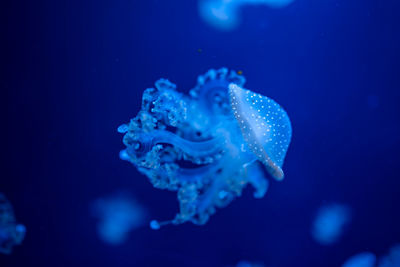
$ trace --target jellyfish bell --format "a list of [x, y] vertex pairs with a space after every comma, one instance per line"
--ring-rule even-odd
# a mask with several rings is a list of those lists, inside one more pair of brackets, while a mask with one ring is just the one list
[[292, 130], [290, 121], [288, 115], [282, 107], [270, 98], [261, 95], [242, 88], [232, 82], [229, 86], [229, 97], [232, 110], [235, 117], [238, 123], [243, 137], [250, 150], [254, 153], [258, 160], [262, 162], [271, 176], [277, 180], [283, 180], [284, 174], [281, 168], [291, 139]]
[[223, 31], [229, 31], [233, 30], [238, 26], [240, 21], [239, 14], [239, 10], [240, 2], [233, 0], [206, 0], [202, 1], [199, 1], [199, 7], [198, 5], [199, 14], [207, 23], [216, 28]]
[[342, 266], [343, 267], [374, 267], [377, 260], [375, 255], [373, 253], [369, 252], [364, 252], [357, 254], [348, 259]]
[[268, 6], [272, 8], [282, 8], [290, 4], [294, 0], [198, 0], [198, 9], [200, 17], [207, 23], [211, 26], [222, 31], [231, 31], [236, 29], [239, 25], [241, 21], [241, 7], [249, 5], [261, 5]]

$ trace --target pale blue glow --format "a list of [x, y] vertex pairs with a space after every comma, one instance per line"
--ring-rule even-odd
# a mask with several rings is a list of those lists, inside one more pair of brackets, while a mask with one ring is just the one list
[[240, 10], [242, 6], [247, 5], [265, 5], [274, 8], [281, 8], [286, 6], [294, 0], [199, 0], [199, 14], [203, 20], [212, 26], [218, 29], [227, 31], [232, 30], [236, 28], [240, 22], [241, 18], [240, 17]]
[[0, 193], [0, 253], [6, 254], [10, 254], [12, 252], [13, 246], [21, 244], [24, 238], [26, 233], [26, 229], [24, 225], [15, 223], [16, 221], [13, 209], [10, 203], [3, 194]]
[[127, 194], [117, 194], [106, 198], [101, 198], [94, 201], [92, 206], [94, 215], [99, 219], [97, 226], [97, 231], [100, 238], [102, 240], [106, 243], [113, 245], [119, 245], [125, 242], [128, 238], [131, 231], [143, 225], [146, 218], [146, 214], [145, 209]]
[[239, 262], [238, 262], [235, 267], [266, 267], [261, 263], [252, 262], [244, 260]]
[[281, 106], [269, 98], [242, 88], [245, 82], [245, 78], [233, 71], [222, 68], [218, 70], [210, 70], [205, 74], [198, 77], [196, 85], [187, 96], [178, 92], [175, 85], [164, 79], [157, 80], [154, 88], [145, 89], [142, 99], [142, 107], [136, 117], [127, 124], [119, 127], [119, 131], [125, 133], [123, 141], [127, 148], [120, 153], [121, 159], [127, 160], [134, 164], [140, 172], [146, 175], [155, 188], [177, 191], [180, 210], [173, 220], [161, 222], [152, 221], [150, 226], [153, 230], [167, 224], [179, 224], [189, 221], [196, 224], [205, 224], [216, 209], [227, 205], [235, 198], [241, 195], [243, 189], [248, 183], [255, 188], [254, 197], [259, 198], [264, 196], [269, 185], [262, 168], [276, 180], [283, 180], [282, 166], [291, 138], [291, 126], [289, 118]]
[[367, 252], [363, 252], [349, 258], [342, 266], [343, 267], [375, 267], [376, 257], [373, 253]]
[[326, 205], [320, 208], [312, 227], [312, 235], [315, 240], [319, 243], [323, 245], [329, 245], [334, 243], [338, 241], [342, 234], [345, 226], [349, 222], [351, 217], [350, 210], [347, 206], [339, 204], [333, 204], [329, 205]]

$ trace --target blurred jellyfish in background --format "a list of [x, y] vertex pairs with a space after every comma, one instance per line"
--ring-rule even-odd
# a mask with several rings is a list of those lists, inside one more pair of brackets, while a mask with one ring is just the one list
[[0, 193], [0, 253], [11, 254], [13, 246], [21, 244], [25, 236], [26, 230], [25, 226], [21, 224], [17, 224], [13, 210], [13, 209], [10, 203], [3, 194]]
[[379, 263], [378, 267], [399, 267], [400, 265], [400, 244], [397, 244], [391, 248], [389, 252], [386, 256], [382, 257]]
[[130, 122], [119, 127], [118, 131], [125, 134], [123, 140], [127, 148], [120, 153], [120, 158], [134, 164], [140, 172], [146, 175], [155, 188], [176, 191], [180, 206], [180, 212], [171, 220], [163, 222], [152, 221], [150, 225], [155, 230], [166, 224], [180, 224], [188, 221], [200, 225], [205, 224], [216, 209], [224, 207], [241, 194], [244, 187], [249, 184], [255, 188], [254, 197], [259, 198], [264, 196], [268, 187], [267, 173], [276, 180], [281, 181], [284, 176], [282, 166], [291, 138], [291, 125], [288, 115], [281, 106], [271, 99], [243, 88], [245, 78], [233, 71], [223, 68], [217, 70], [211, 69], [205, 74], [198, 77], [197, 83], [188, 96], [176, 91], [176, 85], [164, 79], [157, 80], [154, 88], [146, 89], [143, 94], [141, 111]]
[[105, 198], [99, 198], [92, 203], [92, 211], [95, 217], [99, 219], [97, 226], [97, 229], [100, 239], [106, 243], [113, 245], [119, 245], [123, 243], [128, 239], [130, 232], [143, 225], [146, 219], [146, 210], [139, 204], [127, 193], [119, 193]]
[[330, 245], [338, 241], [342, 234], [345, 226], [349, 223], [351, 219], [351, 215], [350, 208], [347, 206], [339, 204], [330, 204], [321, 207], [317, 214], [312, 226], [312, 235], [315, 240], [319, 243], [323, 245]]
[[367, 252], [364, 252], [357, 254], [348, 259], [342, 266], [343, 267], [374, 267], [376, 262], [376, 257], [373, 253]]
[[220, 30], [227, 31], [233, 30], [239, 25], [240, 21], [240, 10], [242, 6], [247, 5], [265, 5], [274, 8], [279, 8], [284, 7], [291, 3], [294, 0], [199, 0], [198, 4], [199, 14], [203, 20], [212, 26]]
[[244, 260], [243, 260], [239, 262], [234, 266], [237, 267], [265, 267], [262, 263], [256, 262], [252, 262]]
[[342, 266], [343, 267], [400, 267], [400, 245], [398, 244], [391, 248], [388, 254], [382, 257], [379, 261], [379, 263], [377, 263], [377, 259], [375, 255], [374, 254], [370, 252], [366, 252], [360, 253], [348, 259]]

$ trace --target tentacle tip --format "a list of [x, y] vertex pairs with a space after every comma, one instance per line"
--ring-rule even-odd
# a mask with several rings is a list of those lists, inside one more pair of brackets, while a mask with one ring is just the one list
[[123, 151], [122, 149], [119, 153], [120, 160], [121, 159], [127, 161], [129, 161], [130, 158], [125, 148]]
[[127, 124], [123, 124], [121, 125], [117, 128], [117, 131], [122, 134], [126, 133], [128, 131], [129, 127]]
[[160, 223], [156, 220], [152, 220], [150, 223], [150, 228], [154, 230], [159, 230], [160, 228]]
[[150, 220], [150, 228], [154, 230], [158, 230], [163, 226], [170, 224], [173, 224], [173, 221], [164, 221], [160, 222], [156, 220], [152, 220], [151, 222]]
[[266, 190], [261, 190], [263, 191], [257, 190], [259, 191], [255, 191], [253, 194], [253, 197], [257, 199], [260, 199], [264, 197], [266, 193]]

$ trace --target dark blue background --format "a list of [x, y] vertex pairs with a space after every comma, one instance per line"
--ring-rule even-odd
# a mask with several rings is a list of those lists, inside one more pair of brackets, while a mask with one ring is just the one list
[[[1, 108], [2, 134], [0, 191], [4, 192], [13, 203], [18, 220], [27, 226], [27, 235], [22, 246], [16, 247], [11, 256], [0, 255], [0, 266], [96, 266], [224, 266], [245, 259], [264, 262], [268, 266], [338, 266], [353, 254], [366, 250], [382, 255], [395, 243], [400, 241], [399, 190], [400, 150], [400, 37], [398, 25], [400, 3], [395, 0], [297, 0], [287, 8], [247, 7], [243, 9], [243, 22], [237, 30], [229, 33], [220, 32], [206, 25], [198, 16], [196, 1], [183, 0], [179, 1], [130, 0], [117, 1], [9, 1], [1, 3]], [[153, 218], [168, 219], [173, 217], [177, 209], [176, 193], [154, 189], [144, 176], [139, 174], [133, 166], [118, 159], [118, 152], [123, 146], [116, 127], [134, 117], [139, 109], [142, 91], [160, 77], [169, 78], [184, 93], [194, 86], [198, 75], [210, 69], [224, 66], [242, 71], [247, 79], [247, 88], [275, 99], [288, 110], [293, 126], [293, 138], [284, 167], [286, 178], [281, 184], [273, 181], [266, 197], [260, 200], [253, 199], [250, 188], [228, 207], [218, 211], [205, 226], [200, 227], [189, 224], [153, 231], [145, 227], [132, 233], [129, 241], [121, 247], [111, 247], [100, 242], [95, 231], [96, 220], [89, 215], [89, 203], [94, 199], [114, 192], [123, 188], [133, 193], [149, 210]], [[310, 227], [316, 211], [322, 204], [331, 202], [348, 203], [353, 209], [353, 219], [340, 242], [330, 247], [321, 247], [310, 238]]]

